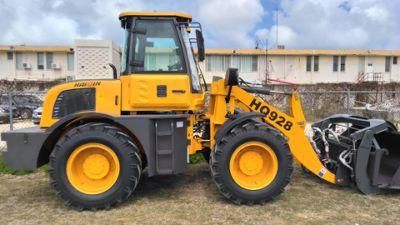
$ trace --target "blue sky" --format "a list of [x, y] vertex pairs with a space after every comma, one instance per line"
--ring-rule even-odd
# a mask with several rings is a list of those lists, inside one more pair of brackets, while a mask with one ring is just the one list
[[[119, 45], [122, 41], [122, 34], [117, 16], [122, 11], [175, 11], [191, 13], [196, 21], [201, 22], [205, 31], [206, 47], [211, 48], [254, 48], [257, 40], [261, 43], [261, 47], [275, 48], [277, 43], [287, 48], [310, 49], [400, 49], [400, 0], [101, 0], [52, 0], [0, 0], [0, 44], [18, 45], [22, 44], [33, 45], [56, 45], [73, 44], [73, 39], [111, 39]], [[280, 24], [276, 25], [276, 14]]]

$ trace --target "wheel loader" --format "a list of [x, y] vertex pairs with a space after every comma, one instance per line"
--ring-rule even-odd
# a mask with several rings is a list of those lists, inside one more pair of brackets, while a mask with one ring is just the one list
[[[200, 23], [192, 22], [191, 15], [171, 12], [123, 12], [119, 17], [124, 34], [124, 42], [121, 60], [121, 71], [118, 75], [114, 66], [114, 79], [72, 81], [50, 88], [45, 98], [40, 126], [1, 133], [9, 148], [2, 154], [7, 165], [18, 170], [32, 170], [48, 163], [50, 179], [58, 195], [69, 205], [78, 209], [107, 209], [128, 199], [136, 189], [145, 168], [147, 177], [182, 173], [187, 166], [190, 154], [202, 153], [209, 163], [212, 178], [221, 194], [236, 204], [262, 204], [275, 198], [282, 193], [290, 181], [294, 160], [307, 170], [329, 183], [355, 186], [364, 194], [372, 194], [400, 188], [400, 167], [399, 135], [395, 126], [381, 119], [369, 119], [348, 115], [334, 115], [312, 124], [312, 134], [309, 139], [305, 134], [306, 120], [302, 109], [300, 95], [296, 91], [277, 93], [266, 88], [253, 86], [241, 80], [237, 69], [231, 68], [227, 70], [225, 78], [215, 77], [209, 88], [205, 83], [198, 63], [205, 59], [204, 42]], [[280, 110], [262, 97], [271, 94], [283, 94], [289, 98], [290, 111]]]

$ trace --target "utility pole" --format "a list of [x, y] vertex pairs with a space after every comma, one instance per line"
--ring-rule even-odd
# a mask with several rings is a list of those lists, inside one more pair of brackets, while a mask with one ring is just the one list
[[279, 27], [279, 10], [277, 7], [276, 14], [276, 48], [278, 48], [279, 42], [279, 29], [278, 31]]

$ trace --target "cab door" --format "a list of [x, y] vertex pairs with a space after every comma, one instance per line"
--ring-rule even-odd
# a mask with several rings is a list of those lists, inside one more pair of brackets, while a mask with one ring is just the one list
[[127, 111], [178, 110], [190, 109], [194, 98], [198, 93], [192, 88], [189, 74], [190, 70], [186, 59], [187, 55], [178, 28], [179, 27], [174, 19], [135, 19], [134, 26], [131, 30], [129, 41], [128, 64], [128, 74], [121, 77], [122, 85], [122, 110]]

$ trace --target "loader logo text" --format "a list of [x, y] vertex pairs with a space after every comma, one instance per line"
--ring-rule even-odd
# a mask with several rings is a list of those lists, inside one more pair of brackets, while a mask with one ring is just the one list
[[262, 113], [265, 114], [265, 118], [271, 122], [272, 123], [273, 122], [279, 126], [284, 128], [285, 130], [290, 131], [293, 125], [293, 123], [289, 121], [283, 116], [279, 115], [277, 112], [273, 111], [266, 105], [254, 98], [250, 104], [250, 108], [251, 108], [254, 110]]
[[99, 86], [101, 83], [101, 81], [93, 81], [89, 82], [79, 82], [74, 84], [74, 87], [90, 87]]

